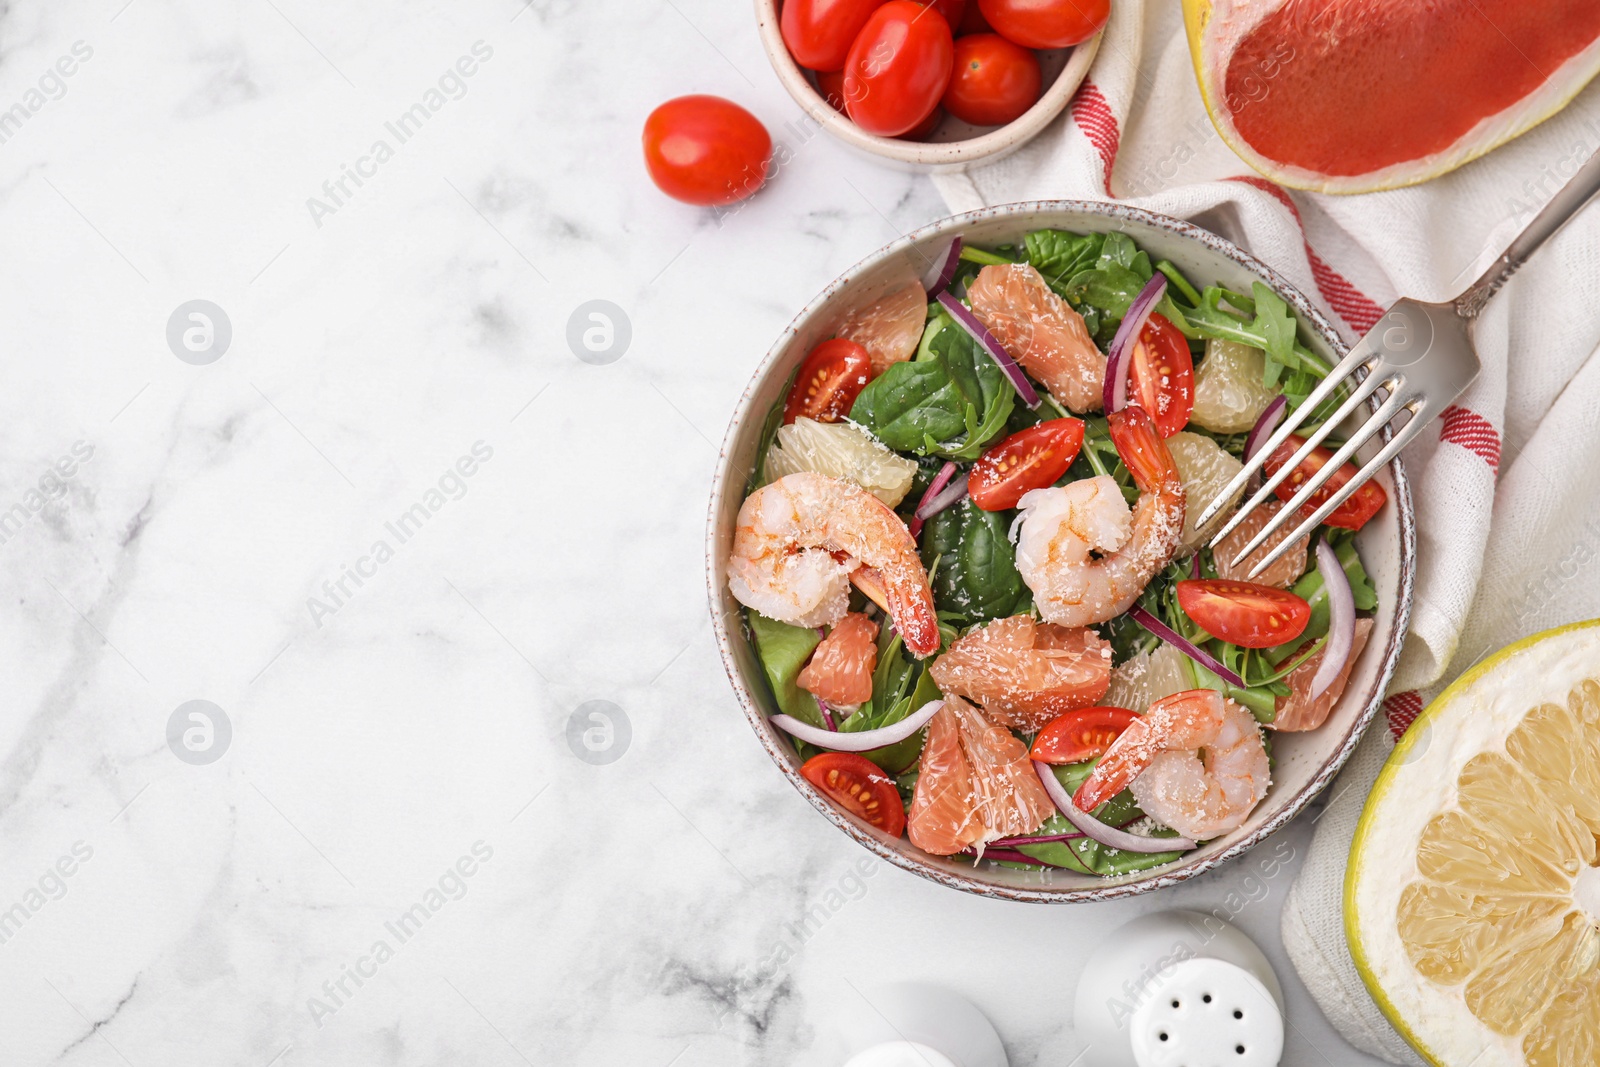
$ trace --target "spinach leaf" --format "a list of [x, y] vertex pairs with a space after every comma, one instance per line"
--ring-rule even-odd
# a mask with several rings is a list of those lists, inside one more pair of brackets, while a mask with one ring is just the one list
[[1129, 268], [1113, 264], [1106, 267], [1084, 271], [1072, 277], [1066, 287], [1066, 297], [1077, 309], [1087, 305], [1101, 311], [1101, 329], [1109, 322], [1119, 322], [1147, 281]]
[[1104, 234], [1101, 253], [1096, 265], [1102, 268], [1113, 266], [1132, 268], [1139, 253], [1137, 246], [1126, 234], [1115, 231]]
[[[1017, 851], [1041, 861], [1085, 873], [1105, 876], [1133, 872], [1168, 863], [1179, 857], [1182, 853], [1172, 852], [1145, 854], [1112, 849], [1084, 837], [1064, 842], [1019, 846]], [[1129, 792], [1125, 790], [1100, 805], [1093, 814], [1108, 825], [1120, 826], [1143, 815]], [[1086, 779], [1097, 761], [1086, 762], [1052, 768], [1058, 780], [1070, 794]], [[1040, 835], [1074, 833], [1074, 826], [1063, 816], [1058, 814], [1045, 822], [1036, 832]], [[1156, 831], [1158, 836], [1176, 836], [1173, 830]]]
[[[854, 732], [888, 726], [900, 721], [930, 701], [938, 699], [942, 696], [926, 669], [911, 666], [910, 670], [920, 672], [916, 685], [909, 695], [901, 697], [886, 705], [884, 712], [877, 714], [862, 714], [868, 711], [870, 704], [840, 725], [840, 732]], [[894, 744], [860, 753], [892, 775], [899, 775], [909, 769], [919, 757], [925, 742], [926, 728]], [[896, 637], [894, 643], [897, 658], [900, 638]]]
[[945, 617], [958, 619], [967, 624], [1011, 615], [1026, 591], [1015, 565], [1013, 548], [1008, 538], [1008, 512], [986, 512], [974, 506], [969, 498], [929, 519], [922, 536], [922, 557], [925, 565], [934, 570], [933, 587], [936, 606]]
[[903, 638], [897, 633], [891, 633], [891, 627], [881, 626], [877, 642], [878, 660], [873, 679], [873, 695], [870, 703], [876, 708], [889, 708], [907, 695], [916, 667], [903, 654]]
[[917, 359], [894, 364], [866, 387], [856, 399], [850, 415], [892, 450], [923, 455], [934, 453], [954, 459], [976, 459], [990, 441], [1002, 432], [1015, 403], [1016, 392], [1001, 370], [971, 337], [942, 312], [929, 321]]
[[755, 467], [750, 481], [746, 488], [746, 496], [773, 480], [767, 476], [766, 467], [768, 457], [777, 432], [781, 425], [783, 411], [788, 394], [792, 385], [792, 376], [791, 381], [767, 415], [759, 441]]
[[746, 609], [745, 615], [758, 655], [780, 711], [817, 727], [825, 727], [816, 699], [797, 685], [797, 676], [822, 638], [815, 629], [796, 627], [770, 619], [753, 610]]
[[1037, 230], [1025, 236], [1025, 244], [1028, 261], [1052, 287], [1060, 286], [1067, 279], [1096, 265], [1100, 257], [1105, 238], [1103, 234], [1074, 234], [1064, 230]]

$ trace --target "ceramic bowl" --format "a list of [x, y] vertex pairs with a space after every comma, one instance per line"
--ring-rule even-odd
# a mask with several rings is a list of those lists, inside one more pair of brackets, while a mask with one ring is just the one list
[[767, 722], [776, 709], [737, 604], [727, 588], [726, 566], [736, 515], [756, 460], [764, 418], [782, 396], [796, 366], [848, 311], [921, 274], [926, 258], [958, 232], [968, 242], [986, 247], [1019, 241], [1027, 231], [1050, 227], [1080, 232], [1123, 231], [1154, 259], [1169, 258], [1198, 286], [1214, 284], [1248, 292], [1253, 281], [1266, 283], [1296, 311], [1305, 343], [1332, 363], [1346, 350], [1332, 324], [1276, 272], [1225, 240], [1192, 224], [1121, 204], [1075, 201], [1008, 204], [946, 219], [888, 245], [839, 278], [796, 317], [758, 367], [733, 416], [722, 447], [708, 514], [707, 570], [714, 631], [731, 684], [755, 733], [781, 773], [832, 823], [866, 849], [892, 863], [947, 886], [979, 894], [1022, 901], [1063, 902], [1104, 900], [1159, 889], [1198, 875], [1256, 846], [1303, 810], [1345, 764], [1376, 713], [1397, 660], [1411, 604], [1416, 537], [1411, 493], [1399, 461], [1379, 473], [1390, 503], [1357, 535], [1357, 545], [1380, 599], [1374, 629], [1349, 678], [1345, 692], [1321, 729], [1274, 735], [1275, 768], [1271, 790], [1242, 827], [1160, 868], [1107, 880], [1063, 870], [1027, 871], [928, 855], [903, 838], [894, 840], [835, 807], [799, 774], [800, 762], [787, 736]]
[[755, 0], [758, 29], [767, 57], [784, 88], [813, 121], [847, 145], [875, 159], [907, 170], [958, 172], [976, 164], [995, 161], [1012, 152], [1040, 133], [1066, 106], [1081, 83], [1099, 47], [1104, 31], [1078, 47], [1039, 52], [1044, 89], [1039, 100], [1021, 117], [1003, 127], [977, 127], [947, 115], [923, 142], [881, 137], [866, 133], [828, 103], [816, 88], [812, 74], [795, 63], [783, 41], [779, 25], [779, 0]]

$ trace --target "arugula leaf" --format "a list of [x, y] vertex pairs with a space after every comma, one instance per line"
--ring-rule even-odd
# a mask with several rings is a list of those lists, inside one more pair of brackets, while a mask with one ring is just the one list
[[1012, 615], [1026, 590], [1015, 565], [1013, 548], [1008, 538], [1008, 513], [983, 511], [974, 506], [969, 498], [929, 519], [922, 536], [922, 559], [931, 571], [938, 562], [932, 581], [935, 603], [943, 616], [968, 624]]
[[1253, 281], [1252, 288], [1255, 305], [1255, 318], [1251, 325], [1260, 331], [1265, 341], [1264, 348], [1267, 354], [1264, 384], [1270, 387], [1276, 386], [1281, 372], [1295, 364], [1296, 323], [1285, 302], [1262, 283]]
[[850, 416], [894, 451], [927, 455], [931, 453], [958, 459], [976, 459], [990, 441], [1002, 432], [1015, 403], [1016, 391], [997, 365], [969, 334], [942, 312], [930, 320], [916, 360], [894, 364], [867, 386], [855, 400]]
[[798, 686], [797, 677], [821, 639], [816, 629], [791, 626], [768, 618], [751, 609], [746, 609], [745, 615], [756, 649], [779, 710], [814, 726], [825, 727], [819, 706], [812, 695]]

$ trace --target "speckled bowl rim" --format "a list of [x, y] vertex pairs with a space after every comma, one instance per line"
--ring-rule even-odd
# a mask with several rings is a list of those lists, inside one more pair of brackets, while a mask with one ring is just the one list
[[1064, 67], [1027, 112], [1007, 125], [967, 139], [947, 142], [920, 142], [873, 135], [865, 132], [825, 101], [790, 54], [781, 36], [778, 0], [755, 0], [757, 27], [767, 58], [783, 87], [808, 116], [831, 135], [859, 151], [908, 167], [958, 171], [980, 162], [993, 162], [1034, 139], [1063, 111], [1086, 76], [1105, 35], [1104, 27], [1087, 41], [1074, 47]]
[[1249, 271], [1291, 304], [1302, 323], [1312, 328], [1340, 356], [1349, 350], [1330, 321], [1299, 291], [1274, 270], [1225, 239], [1188, 222], [1127, 205], [1096, 201], [1057, 200], [1023, 202], [981, 209], [937, 221], [881, 248], [834, 281], [795, 316], [758, 366], [736, 408], [721, 446], [708, 509], [706, 575], [713, 629], [727, 676], [759, 741], [787, 780], [830, 822], [876, 856], [937, 883], [977, 895], [1033, 903], [1103, 902], [1172, 886], [1210, 870], [1250, 850], [1295, 818], [1333, 779], [1350, 758], [1377, 713], [1398, 660], [1412, 607], [1416, 545], [1415, 515], [1409, 483], [1399, 458], [1390, 464], [1400, 544], [1397, 604], [1393, 604], [1393, 621], [1378, 672], [1348, 736], [1311, 779], [1260, 826], [1215, 853], [1090, 885], [1057, 888], [997, 885], [929, 864], [905, 838], [892, 839], [855, 821], [827, 800], [793, 767], [788, 743], [768, 721], [749, 685], [766, 686], [764, 677], [746, 681], [735, 659], [731, 642], [744, 639], [737, 611], [725, 614], [722, 599], [725, 570], [719, 555], [717, 519], [727, 492], [743, 493], [750, 472], [730, 470], [731, 453], [744, 419], [766, 415], [751, 409], [760, 388], [813, 310], [882, 262], [930, 238], [951, 234], [986, 219], [1023, 219], [1045, 212], [1075, 212], [1146, 225], [1195, 241]]

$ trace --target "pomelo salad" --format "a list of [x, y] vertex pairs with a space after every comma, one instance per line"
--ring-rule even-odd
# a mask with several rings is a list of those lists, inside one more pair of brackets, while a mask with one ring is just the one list
[[[1299, 524], [1296, 516], [1252, 549], [1257, 534], [1338, 448], [1337, 431], [1300, 462], [1263, 505], [1234, 523], [1236, 509], [1257, 487], [1228, 484], [1330, 370], [1300, 339], [1289, 305], [1259, 281], [1246, 293], [1193, 285], [1170, 261], [1155, 261], [1124, 234], [1041, 230], [1017, 244], [978, 248], [956, 238], [932, 257], [925, 276], [888, 286], [845, 314], [806, 358], [767, 421], [728, 559], [729, 580], [778, 709], [772, 720], [792, 737], [806, 778], [838, 807], [932, 855], [1109, 877], [1159, 866], [1241, 825], [1270, 789], [1272, 733], [1318, 729], [1328, 717], [1369, 634], [1377, 598], [1352, 539], [1387, 503], [1383, 488], [1371, 481], [1252, 578], [1249, 572]], [[1291, 435], [1266, 460], [1268, 477], [1290, 461], [1305, 440]], [[1336, 391], [1296, 432], [1309, 436], [1344, 398]], [[1356, 474], [1346, 463], [1312, 499], [1314, 508]], [[1202, 528], [1196, 521], [1227, 490], [1229, 497]]]

